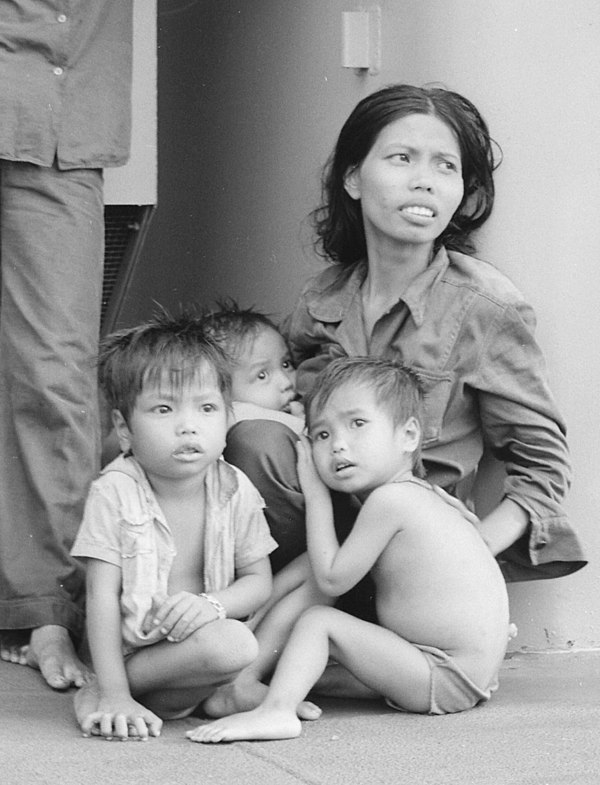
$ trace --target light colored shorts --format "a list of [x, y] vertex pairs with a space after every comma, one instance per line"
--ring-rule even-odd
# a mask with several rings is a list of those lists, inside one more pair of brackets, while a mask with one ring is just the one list
[[[413, 644], [417, 648], [422, 651], [429, 664], [431, 672], [430, 701], [429, 714], [436, 715], [461, 712], [472, 708], [479, 703], [489, 700], [492, 694], [498, 687], [498, 679], [496, 673], [487, 688], [483, 690], [474, 683], [447, 653], [440, 649], [424, 645]], [[386, 702], [390, 707], [400, 711], [406, 711], [390, 699], [386, 698]]]

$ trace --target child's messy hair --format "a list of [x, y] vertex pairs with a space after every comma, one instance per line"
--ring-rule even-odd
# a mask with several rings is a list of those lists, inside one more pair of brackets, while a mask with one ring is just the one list
[[[307, 427], [309, 431], [314, 413], [320, 411], [326, 404], [334, 392], [344, 385], [348, 384], [367, 387], [373, 391], [378, 405], [390, 416], [394, 427], [404, 424], [412, 416], [422, 428], [423, 416], [423, 388], [418, 375], [414, 370], [393, 360], [375, 357], [345, 357], [336, 359], [317, 375], [313, 388], [305, 398], [305, 404]], [[413, 471], [416, 476], [423, 477], [425, 472], [421, 459], [421, 444], [413, 455]]]
[[173, 317], [165, 310], [161, 310], [150, 320], [137, 326], [112, 333], [101, 341], [97, 364], [100, 384], [110, 408], [119, 410], [127, 423], [138, 396], [145, 385], [158, 385], [165, 384], [178, 390], [196, 380], [202, 380], [208, 374], [214, 374], [217, 385], [228, 406], [231, 398], [231, 380], [227, 356], [217, 342], [205, 332], [201, 318], [188, 312]]
[[230, 357], [234, 363], [248, 340], [252, 341], [267, 328], [279, 332], [278, 326], [265, 314], [253, 307], [243, 308], [232, 298], [224, 298], [216, 301], [217, 309], [205, 315], [203, 319], [203, 328], [206, 334], [219, 344]]

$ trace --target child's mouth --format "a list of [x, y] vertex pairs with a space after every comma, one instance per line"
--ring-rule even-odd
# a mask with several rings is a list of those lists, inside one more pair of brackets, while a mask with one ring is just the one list
[[174, 457], [178, 458], [185, 459], [193, 458], [201, 454], [200, 448], [194, 445], [186, 445], [176, 449], [173, 453]]

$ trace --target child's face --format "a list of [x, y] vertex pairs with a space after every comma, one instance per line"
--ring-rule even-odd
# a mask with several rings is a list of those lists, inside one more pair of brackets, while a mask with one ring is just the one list
[[414, 451], [418, 448], [420, 433], [419, 426], [414, 418], [409, 418], [405, 424], [394, 426], [391, 416], [377, 403], [374, 392], [365, 385], [344, 384], [334, 392], [321, 410], [311, 420], [310, 435], [314, 461], [319, 475], [328, 487], [342, 492], [356, 494], [363, 497], [379, 486], [411, 471]]
[[411, 114], [393, 121], [383, 128], [363, 162], [346, 176], [346, 189], [351, 198], [360, 200], [367, 239], [406, 244], [431, 244], [445, 229], [462, 200], [464, 187], [462, 176], [460, 146], [451, 128], [435, 116], [419, 114]]
[[197, 377], [181, 388], [174, 388], [166, 378], [163, 384], [145, 385], [137, 399], [127, 425], [120, 412], [114, 412], [113, 416], [122, 450], [130, 449], [150, 479], [175, 480], [203, 476], [208, 466], [219, 458], [224, 448], [227, 429], [227, 407], [218, 386], [215, 373], [206, 367]]
[[293, 366], [288, 348], [282, 336], [276, 330], [266, 327], [252, 339], [247, 339], [242, 347], [232, 371], [232, 400], [251, 403], [273, 410], [287, 411], [291, 402], [295, 397], [295, 386], [296, 372]]

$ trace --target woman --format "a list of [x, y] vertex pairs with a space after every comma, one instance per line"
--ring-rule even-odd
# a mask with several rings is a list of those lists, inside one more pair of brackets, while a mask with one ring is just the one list
[[[297, 367], [297, 386], [301, 395], [309, 390], [317, 372], [338, 356], [369, 355], [399, 359], [417, 371], [425, 388], [425, 428], [422, 457], [428, 480], [468, 502], [485, 443], [506, 469], [501, 503], [475, 524], [509, 581], [556, 577], [574, 572], [586, 564], [579, 543], [560, 504], [570, 484], [570, 465], [564, 427], [547, 384], [544, 359], [534, 337], [535, 315], [515, 286], [493, 266], [473, 257], [471, 234], [489, 218], [494, 199], [492, 142], [485, 122], [470, 100], [445, 89], [392, 85], [361, 100], [344, 124], [323, 178], [323, 205], [313, 213], [321, 254], [332, 264], [307, 283], [284, 329]], [[246, 471], [266, 499], [268, 524], [280, 546], [274, 571], [305, 550], [303, 500], [296, 472], [295, 433], [279, 424], [255, 421], [236, 424], [229, 434], [226, 458]], [[250, 709], [261, 701], [266, 687], [256, 684], [270, 668], [299, 611], [320, 599], [314, 593], [294, 598], [294, 590], [303, 584], [299, 559], [277, 578], [273, 607], [255, 631], [262, 650], [250, 673], [242, 674], [236, 688], [214, 701], [208, 712], [217, 715]], [[353, 516], [337, 499], [339, 523], [350, 524]], [[306, 719], [316, 716], [314, 706], [298, 710]]]
[[[585, 564], [578, 542], [560, 505], [571, 480], [564, 426], [547, 385], [543, 356], [534, 338], [535, 314], [511, 282], [490, 264], [466, 255], [474, 250], [470, 234], [488, 219], [494, 198], [492, 146], [486, 123], [472, 103], [455, 92], [394, 84], [361, 100], [344, 125], [323, 178], [324, 203], [313, 215], [322, 252], [333, 264], [307, 284], [285, 328], [297, 367], [299, 392], [307, 392], [316, 373], [334, 357], [346, 355], [376, 355], [396, 358], [417, 369], [426, 389], [426, 431], [422, 453], [429, 480], [466, 499], [486, 442], [507, 471], [501, 503], [478, 524], [481, 533], [509, 580], [555, 577], [575, 571]], [[255, 439], [249, 428], [232, 432], [228, 456], [250, 473], [269, 502], [274, 535], [286, 548], [301, 528], [302, 503], [294, 470], [295, 452], [282, 444], [282, 431], [273, 428], [270, 440], [261, 423], [260, 440]]]

